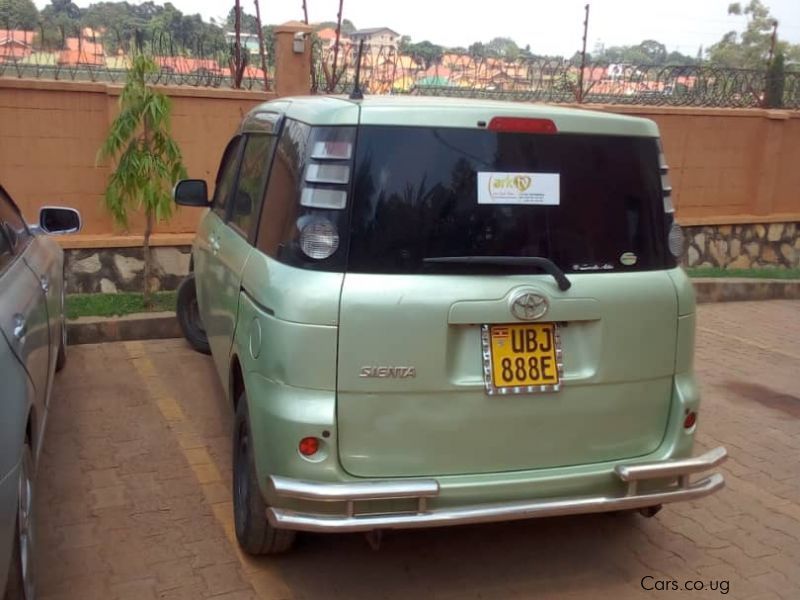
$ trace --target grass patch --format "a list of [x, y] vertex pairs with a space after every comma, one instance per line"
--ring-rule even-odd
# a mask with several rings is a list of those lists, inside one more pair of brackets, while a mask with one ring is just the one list
[[71, 294], [66, 296], [66, 312], [69, 319], [87, 316], [99, 316], [103, 317], [120, 316], [143, 312], [174, 311], [176, 303], [176, 291], [166, 291], [164, 292], [157, 292], [152, 295], [152, 307], [148, 309], [144, 306], [143, 294], [139, 293], [93, 294]]
[[686, 269], [687, 274], [693, 278], [746, 278], [769, 279], [781, 279], [785, 280], [800, 279], [800, 268], [782, 268], [738, 269], [727, 269], [716, 267], [695, 267]]

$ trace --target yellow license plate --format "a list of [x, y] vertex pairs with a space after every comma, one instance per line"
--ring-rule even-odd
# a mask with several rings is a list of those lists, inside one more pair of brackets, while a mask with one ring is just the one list
[[488, 346], [488, 358], [486, 369], [486, 385], [488, 393], [519, 393], [543, 391], [555, 391], [559, 389], [562, 368], [561, 359], [560, 340], [556, 323], [532, 323], [484, 326], [484, 347]]

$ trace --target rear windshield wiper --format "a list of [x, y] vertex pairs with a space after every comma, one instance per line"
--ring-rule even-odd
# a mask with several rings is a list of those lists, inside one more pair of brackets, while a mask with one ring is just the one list
[[557, 283], [560, 290], [565, 291], [569, 289], [572, 285], [564, 272], [555, 263], [548, 259], [543, 257], [492, 256], [452, 256], [446, 257], [432, 257], [424, 259], [423, 263], [452, 264], [516, 266], [531, 267], [538, 268], [553, 276]]

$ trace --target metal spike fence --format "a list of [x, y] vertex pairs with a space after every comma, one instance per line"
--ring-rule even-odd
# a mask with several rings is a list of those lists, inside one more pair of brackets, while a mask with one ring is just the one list
[[[766, 71], [725, 68], [711, 65], [665, 66], [596, 63], [586, 65], [581, 75], [581, 65], [561, 59], [526, 58], [512, 61], [447, 52], [436, 61], [400, 52], [392, 46], [365, 46], [361, 61], [362, 88], [366, 94], [405, 94], [484, 98], [561, 103], [586, 103], [707, 107], [765, 107], [800, 110], [800, 69], [787, 68], [778, 81], [770, 81]], [[74, 24], [42, 26], [29, 31], [0, 22], [0, 77], [32, 78], [123, 83], [131, 54], [137, 48], [153, 57], [160, 70], [149, 78], [152, 83], [202, 87], [229, 88], [233, 86], [230, 67], [233, 45], [221, 29], [205, 35], [175, 36], [168, 30], [99, 28]], [[336, 53], [332, 45], [316, 39], [313, 54], [311, 93], [346, 93], [352, 89], [357, 59], [355, 46], [342, 44]], [[257, 90], [274, 89], [274, 57], [268, 55], [266, 79], [255, 49], [244, 48], [247, 60], [241, 88]], [[766, 94], [768, 86], [782, 93]]]
[[[766, 71], [725, 68], [708, 65], [674, 66], [659, 66], [595, 63], [584, 66], [582, 79], [580, 65], [566, 60], [533, 58], [510, 61], [497, 58], [476, 57], [465, 54], [446, 53], [436, 62], [426, 62], [425, 58], [402, 54], [394, 47], [365, 47], [361, 60], [361, 87], [367, 94], [404, 94], [483, 98], [561, 103], [625, 104], [636, 105], [745, 108], [770, 106], [776, 108], [800, 109], [800, 71], [787, 70], [778, 83], [783, 92], [778, 101], [766, 93], [769, 78]], [[335, 62], [333, 47], [320, 44], [314, 50], [314, 80], [311, 86], [320, 93], [346, 93], [352, 88], [357, 58], [357, 48], [349, 45], [341, 47]]]
[[[197, 35], [176, 37], [168, 30], [97, 28], [72, 24], [68, 26], [42, 26], [33, 30], [15, 28], [7, 23], [0, 23], [0, 77], [32, 78], [77, 81], [123, 83], [134, 51], [138, 50], [152, 56], [159, 70], [149, 78], [152, 84], [222, 88], [233, 87], [230, 64], [234, 44], [227, 39], [221, 29], [208, 35]], [[274, 78], [271, 71], [264, 76], [257, 50], [243, 48], [247, 61], [241, 88], [256, 90], [272, 89]]]

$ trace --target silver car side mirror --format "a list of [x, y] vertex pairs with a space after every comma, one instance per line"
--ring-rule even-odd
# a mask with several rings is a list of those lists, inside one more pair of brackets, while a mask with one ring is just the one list
[[67, 234], [79, 232], [82, 226], [80, 214], [76, 209], [64, 207], [47, 206], [41, 208], [39, 214], [39, 231], [48, 234]]

